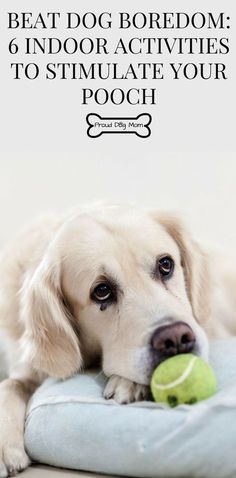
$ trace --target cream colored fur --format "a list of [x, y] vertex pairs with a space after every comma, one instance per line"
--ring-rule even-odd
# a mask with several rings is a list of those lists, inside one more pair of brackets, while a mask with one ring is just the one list
[[[65, 378], [100, 360], [103, 370], [109, 378], [104, 394], [108, 398], [112, 396], [121, 403], [146, 398], [152, 367], [150, 356], [150, 336], [155, 329], [169, 321], [184, 321], [192, 327], [197, 339], [196, 353], [207, 358], [208, 337], [235, 334], [235, 274], [230, 262], [228, 267], [220, 258], [203, 250], [189, 235], [178, 219], [166, 214], [121, 206], [95, 206], [82, 209], [62, 217], [53, 217], [45, 219], [25, 231], [3, 252], [0, 263], [0, 328], [4, 334], [9, 370], [9, 378], [0, 383], [0, 478], [24, 469], [30, 463], [23, 448], [23, 432], [25, 408], [30, 395], [46, 376]], [[103, 311], [90, 298], [91, 288], [107, 273], [119, 283], [120, 295], [117, 302]], [[154, 278], [152, 272], [157, 258], [164, 254], [170, 254], [175, 262], [174, 276], [164, 285]]]

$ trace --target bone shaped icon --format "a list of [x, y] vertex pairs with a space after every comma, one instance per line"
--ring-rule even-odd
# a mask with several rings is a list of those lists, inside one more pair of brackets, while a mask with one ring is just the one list
[[86, 118], [88, 126], [87, 133], [90, 138], [97, 138], [104, 134], [134, 134], [142, 138], [148, 138], [151, 134], [151, 130], [149, 126], [152, 120], [151, 114], [146, 113], [140, 114], [136, 117], [101, 117], [100, 115], [93, 113], [89, 113]]

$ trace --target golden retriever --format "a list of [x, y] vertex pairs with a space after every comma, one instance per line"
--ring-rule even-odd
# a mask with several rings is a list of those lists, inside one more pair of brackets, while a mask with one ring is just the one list
[[[176, 218], [150, 210], [141, 210], [131, 206], [91, 206], [64, 216], [45, 219], [24, 232], [3, 252], [0, 263], [0, 326], [5, 336], [4, 342], [9, 366], [9, 378], [0, 383], [0, 478], [14, 474], [28, 466], [29, 460], [24, 450], [23, 437], [25, 410], [29, 397], [47, 375], [64, 379], [76, 373], [83, 368], [99, 362], [108, 380], [103, 396], [125, 403], [147, 397], [150, 377], [155, 366], [165, 358], [178, 353], [192, 352], [207, 358], [209, 336], [221, 336], [234, 333], [233, 314], [235, 298], [229, 294], [235, 287], [235, 278], [220, 267], [219, 257], [208, 254], [191, 238]], [[222, 310], [227, 310], [226, 325], [221, 322]]]

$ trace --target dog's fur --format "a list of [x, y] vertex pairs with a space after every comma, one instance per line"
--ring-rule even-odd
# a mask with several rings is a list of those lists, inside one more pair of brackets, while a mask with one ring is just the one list
[[[23, 233], [2, 255], [0, 263], [0, 326], [5, 335], [6, 350], [9, 366], [9, 378], [0, 383], [0, 478], [24, 469], [29, 463], [23, 444], [24, 415], [28, 397], [47, 375], [64, 379], [82, 369], [100, 361], [104, 372], [109, 378], [104, 394], [106, 398], [112, 397], [121, 404], [147, 397], [148, 384], [154, 365], [150, 344], [151, 335], [158, 326], [181, 320], [190, 325], [196, 336], [195, 353], [207, 358], [208, 338], [213, 336], [220, 337], [236, 333], [236, 321], [234, 321], [236, 277], [228, 257], [222, 261], [218, 255], [207, 253], [191, 238], [176, 218], [153, 211], [143, 211], [133, 207], [101, 207], [94, 206], [64, 216], [45, 219]], [[117, 300], [103, 308], [91, 299], [91, 291], [97, 283], [107, 277], [117, 285]], [[167, 254], [175, 260], [174, 276], [164, 283], [155, 274], [157, 258]]]

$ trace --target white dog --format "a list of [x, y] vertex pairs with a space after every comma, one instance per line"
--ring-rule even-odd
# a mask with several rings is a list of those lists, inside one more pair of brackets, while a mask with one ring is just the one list
[[[66, 216], [46, 219], [23, 233], [2, 255], [0, 265], [0, 326], [6, 336], [5, 340], [9, 369], [9, 378], [0, 383], [0, 478], [14, 474], [28, 466], [29, 460], [24, 450], [23, 437], [25, 409], [30, 395], [46, 376], [65, 378], [99, 361], [104, 372], [109, 379], [103, 395], [107, 398], [112, 397], [121, 403], [144, 399], [147, 395], [151, 373], [156, 365], [168, 356], [191, 351], [207, 358], [208, 341], [207, 336], [223, 336], [235, 332], [235, 305], [236, 275], [231, 264], [223, 266], [218, 256], [206, 253], [188, 234], [176, 218], [153, 211], [145, 211], [132, 207], [99, 207], [87, 208]], [[227, 322], [222, 323], [222, 315]]]

